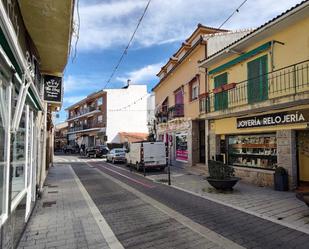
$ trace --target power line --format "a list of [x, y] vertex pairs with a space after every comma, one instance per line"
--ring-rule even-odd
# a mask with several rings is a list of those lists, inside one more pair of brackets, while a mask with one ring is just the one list
[[148, 93], [143, 96], [133, 101], [129, 104], [120, 108], [114, 109], [109, 109], [109, 111], [120, 111], [125, 110], [125, 109], [130, 107], [136, 104], [143, 99], [149, 95]]
[[228, 22], [231, 17], [236, 13], [238, 13], [240, 8], [248, 1], [246, 0], [244, 0], [231, 14], [218, 28], [219, 29], [227, 22]]
[[152, 0], [148, 0], [147, 5], [146, 5], [142, 15], [139, 20], [135, 29], [129, 41], [122, 54], [113, 70], [111, 74], [103, 88], [104, 89], [105, 89], [112, 79], [120, 65], [123, 60], [125, 55], [126, 55], [131, 44], [138, 29], [146, 13], [148, 8], [151, 1]]

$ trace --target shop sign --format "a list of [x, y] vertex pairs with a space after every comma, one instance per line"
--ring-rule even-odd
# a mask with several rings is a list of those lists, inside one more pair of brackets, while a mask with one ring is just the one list
[[60, 77], [53, 76], [49, 75], [45, 75], [44, 78], [44, 100], [48, 102], [54, 102], [61, 103], [62, 101], [62, 78]]
[[245, 118], [237, 118], [237, 128], [239, 129], [243, 128], [260, 127], [289, 124], [302, 123], [309, 122], [309, 110], [307, 111], [291, 111], [276, 113], [269, 114], [256, 116]]

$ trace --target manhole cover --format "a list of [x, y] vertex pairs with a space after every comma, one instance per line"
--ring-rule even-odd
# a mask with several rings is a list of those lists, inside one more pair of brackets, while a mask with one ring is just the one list
[[50, 207], [54, 204], [56, 204], [56, 201], [50, 201], [46, 202], [43, 202], [43, 206], [42, 204], [43, 208], [48, 207]]

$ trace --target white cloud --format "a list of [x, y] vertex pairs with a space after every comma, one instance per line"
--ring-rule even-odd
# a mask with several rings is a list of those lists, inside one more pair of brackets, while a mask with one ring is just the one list
[[121, 82], [126, 83], [129, 78], [133, 84], [147, 84], [152, 81], [157, 79], [156, 75], [160, 70], [160, 69], [163, 65], [163, 63], [157, 63], [155, 64], [151, 64], [136, 70], [126, 73], [125, 76], [117, 77], [116, 80]]
[[[135, 37], [135, 45], [142, 46], [150, 46], [154, 44], [162, 44], [171, 42], [184, 40], [196, 27], [197, 23], [201, 23], [207, 26], [217, 27], [238, 7], [241, 2], [240, 0], [219, 0], [215, 1], [211, 0], [195, 0], [191, 1], [177, 0], [170, 1], [162, 0], [155, 0], [150, 3], [148, 11]], [[140, 17], [147, 2], [146, 0], [91, 1], [83, 1], [80, 8], [81, 24], [80, 36], [78, 48], [81, 50], [94, 50], [126, 45]], [[223, 28], [239, 29], [258, 26], [300, 2], [300, 0], [288, 0], [279, 2], [271, 0], [252, 0], [245, 3], [243, 7], [232, 18]]]
[[87, 90], [90, 91], [94, 91], [103, 88], [103, 77], [100, 75], [78, 75], [72, 76], [74, 75], [68, 75], [64, 80], [64, 87], [65, 93], [69, 93], [83, 91]]

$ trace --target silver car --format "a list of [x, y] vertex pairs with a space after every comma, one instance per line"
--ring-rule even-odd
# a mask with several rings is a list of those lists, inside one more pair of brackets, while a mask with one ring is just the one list
[[113, 162], [111, 163], [122, 162], [126, 162], [126, 158], [125, 156], [126, 150], [122, 148], [116, 148], [111, 150], [110, 150], [109, 154], [108, 152], [106, 159], [107, 157], [107, 162]]

